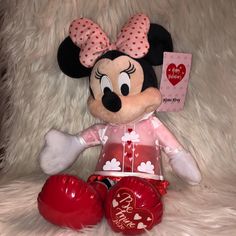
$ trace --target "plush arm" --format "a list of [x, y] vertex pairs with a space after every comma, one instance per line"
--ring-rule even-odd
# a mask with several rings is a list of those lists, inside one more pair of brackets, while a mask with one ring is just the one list
[[61, 132], [54, 129], [50, 130], [45, 136], [45, 144], [39, 156], [40, 165], [43, 171], [47, 174], [51, 175], [56, 174], [64, 170], [73, 164], [76, 160], [79, 154], [87, 148], [93, 146], [101, 144], [99, 136], [99, 130], [101, 127], [101, 125], [95, 125], [76, 135], [72, 135]]
[[174, 172], [182, 179], [188, 183], [192, 185], [198, 184], [201, 180], [201, 175], [198, 167], [194, 159], [190, 153], [184, 149], [171, 132], [158, 120], [159, 121], [158, 126], [156, 129], [157, 134], [160, 144], [163, 148], [163, 150], [169, 158], [169, 162]]

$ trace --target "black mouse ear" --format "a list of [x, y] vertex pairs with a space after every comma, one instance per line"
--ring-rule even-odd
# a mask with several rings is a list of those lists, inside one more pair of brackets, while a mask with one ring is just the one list
[[72, 41], [70, 37], [68, 37], [64, 39], [64, 41], [59, 45], [57, 56], [58, 64], [62, 72], [68, 76], [74, 78], [79, 78], [84, 77], [90, 75], [91, 71], [91, 68], [87, 68], [83, 66], [80, 62], [79, 58], [80, 48], [75, 45]]
[[173, 50], [173, 45], [171, 36], [169, 32], [163, 27], [157, 24], [150, 24], [150, 28], [148, 34], [148, 39], [150, 46], [149, 51], [145, 57], [143, 58], [146, 60], [152, 65], [154, 66], [163, 64], [163, 53], [167, 51], [168, 52], [172, 52]]

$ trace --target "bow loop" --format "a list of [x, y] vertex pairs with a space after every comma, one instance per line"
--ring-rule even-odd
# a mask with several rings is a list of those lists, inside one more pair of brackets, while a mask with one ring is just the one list
[[101, 28], [95, 23], [92, 21], [86, 18], [81, 18], [76, 20], [75, 19], [72, 23], [71, 22], [69, 35], [72, 40], [77, 46], [81, 48], [80, 54], [79, 57], [82, 64], [86, 67], [92, 67], [94, 64], [97, 58], [101, 56], [104, 52], [108, 50], [110, 43], [108, 38]]
[[116, 47], [117, 45], [118, 50], [127, 54], [134, 58], [140, 58], [146, 55], [149, 49], [149, 44], [147, 36], [150, 26], [150, 22], [147, 16], [143, 14], [138, 14], [132, 17], [131, 17], [129, 21], [123, 26], [117, 38]]

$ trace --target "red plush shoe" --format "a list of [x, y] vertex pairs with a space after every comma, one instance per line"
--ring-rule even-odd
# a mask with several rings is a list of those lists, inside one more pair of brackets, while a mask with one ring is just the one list
[[55, 175], [48, 178], [41, 191], [38, 196], [38, 208], [41, 215], [47, 220], [52, 223], [60, 226], [69, 227], [77, 230], [87, 226], [94, 225], [98, 223], [102, 219], [103, 215], [102, 201], [98, 193], [94, 189], [94, 188], [82, 180], [75, 176], [65, 175]]
[[163, 207], [160, 195], [154, 186], [144, 179], [136, 177], [124, 177], [115, 185], [109, 190], [106, 200], [105, 205], [105, 215], [110, 226], [116, 232], [121, 232], [125, 234], [132, 234], [136, 235], [142, 233], [146, 230], [152, 229], [154, 225], [158, 224], [161, 220], [163, 212]]

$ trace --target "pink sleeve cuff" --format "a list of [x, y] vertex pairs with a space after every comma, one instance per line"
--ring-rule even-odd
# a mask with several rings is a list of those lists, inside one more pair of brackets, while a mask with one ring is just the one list
[[99, 145], [101, 144], [101, 140], [100, 135], [102, 131], [105, 127], [105, 125], [101, 124], [96, 124], [98, 125], [94, 125], [84, 130], [77, 135], [78, 141], [82, 144], [88, 147], [89, 146], [94, 146]]

